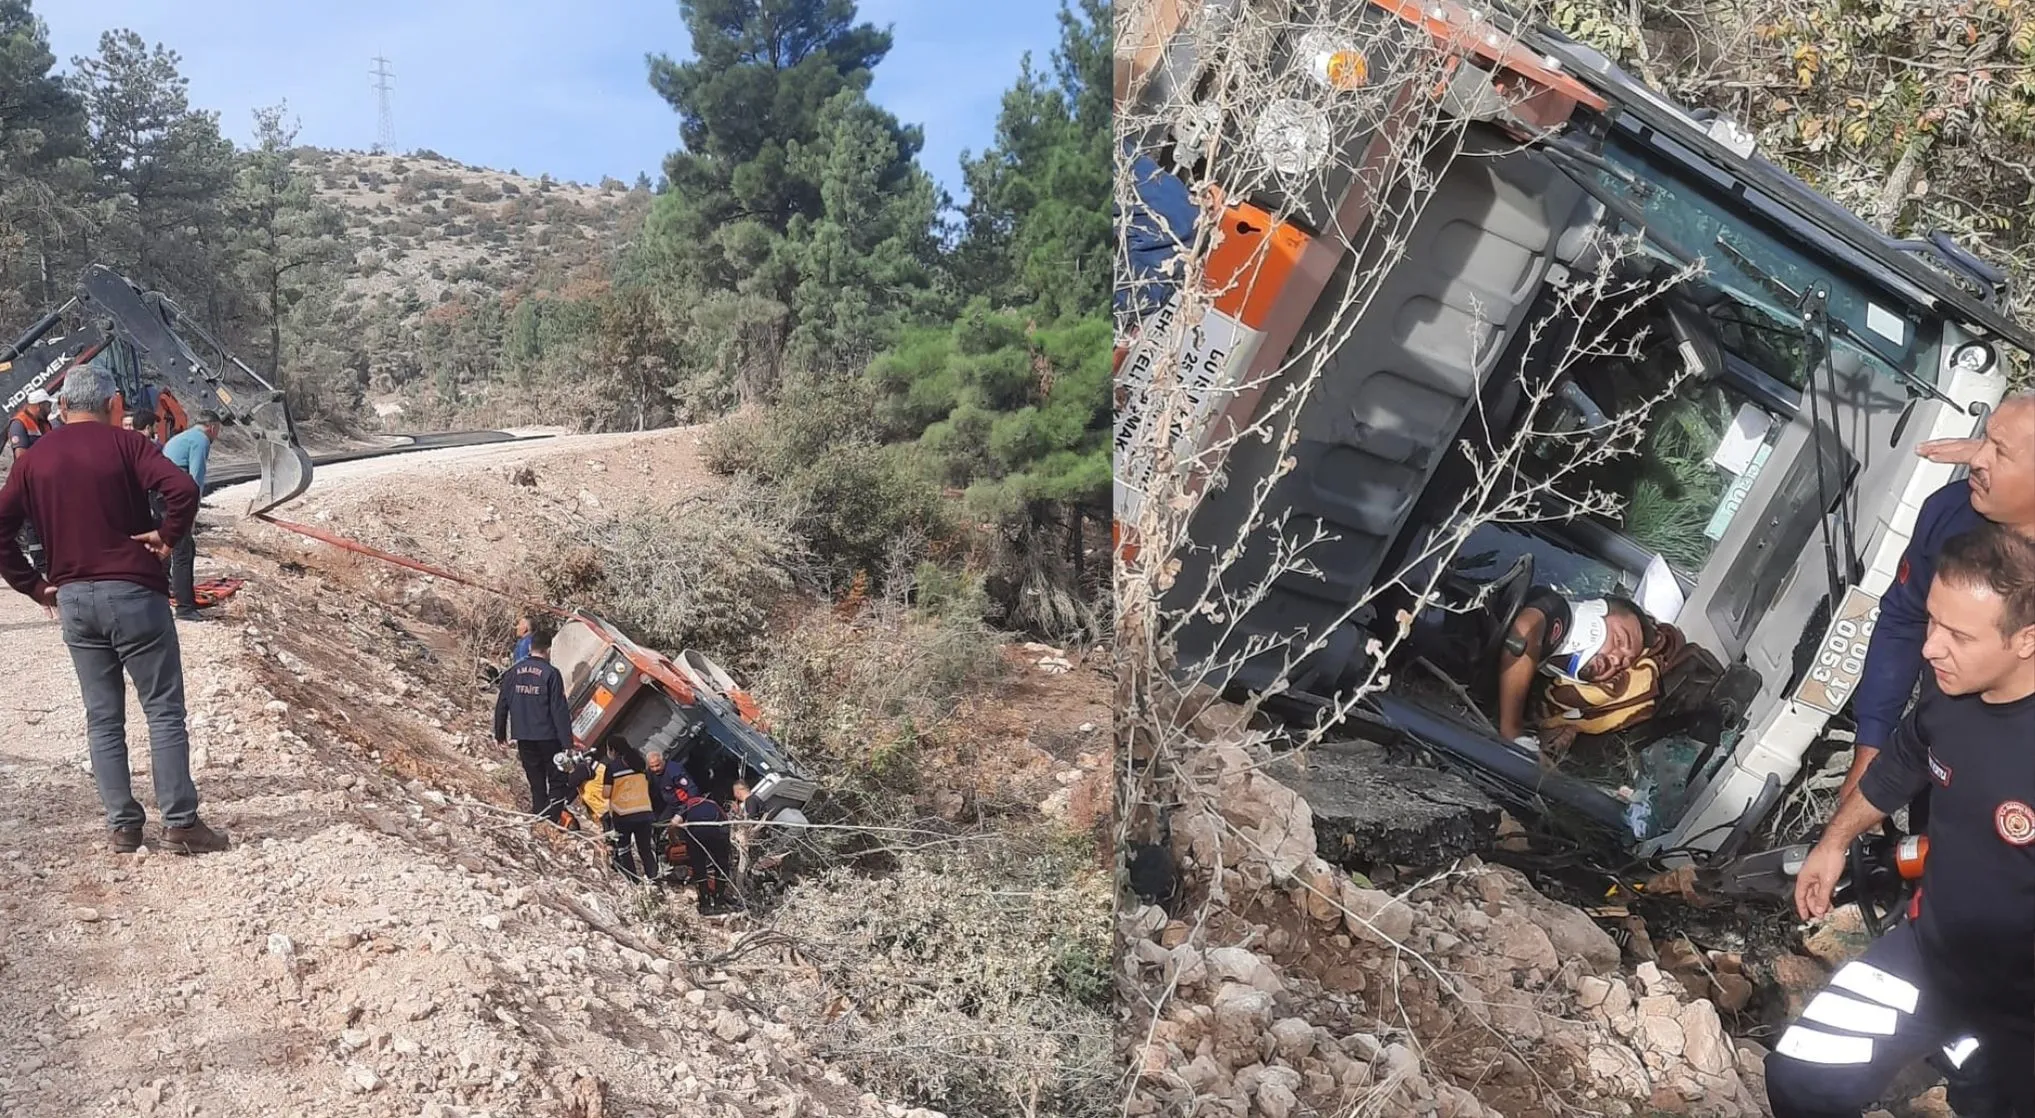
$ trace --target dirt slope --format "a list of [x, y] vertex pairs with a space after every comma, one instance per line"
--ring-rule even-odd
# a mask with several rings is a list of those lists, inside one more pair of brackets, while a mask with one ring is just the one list
[[[105, 853], [102, 816], [88, 773], [76, 685], [55, 624], [21, 596], [0, 594], [0, 630], [10, 637], [9, 701], [20, 729], [0, 751], [0, 791], [14, 807], [0, 818], [0, 1112], [10, 1116], [683, 1115], [931, 1115], [864, 1092], [812, 1054], [786, 992], [807, 981], [795, 961], [740, 920], [716, 925], [629, 892], [595, 870], [590, 844], [535, 832], [513, 814], [521, 778], [485, 738], [466, 648], [375, 600], [401, 586], [410, 601], [448, 588], [325, 553], [232, 517], [245, 498], [222, 492], [205, 518], [200, 575], [227, 569], [252, 580], [216, 623], [182, 626], [196, 770], [207, 819], [232, 833], [234, 850], [203, 858]], [[501, 516], [460, 501], [482, 471], [530, 462], [595, 503], [641, 489], [653, 464], [661, 484], [693, 484], [691, 432], [464, 450], [330, 469], [294, 516], [311, 519], [388, 502], [431, 514], [448, 547], [463, 541], [482, 573], [514, 570], [514, 548], [481, 546]], [[129, 709], [138, 795], [150, 805], [143, 720]]]
[[[1131, 1057], [1140, 1074], [1131, 1115], [1223, 1113], [1271, 1118], [1357, 1113], [1418, 1118], [1524, 1118], [1565, 1114], [1734, 1116], [1762, 1114], [1762, 1049], [1727, 1036], [1716, 1002], [1697, 994], [1663, 962], [1637, 962], [1584, 912], [1544, 897], [1519, 873], [1469, 858], [1394, 893], [1334, 868], [1319, 855], [1310, 805], [1275, 777], [1264, 733], [1246, 728], [1237, 709], [1197, 694], [1179, 720], [1191, 742], [1164, 799], [1172, 803], [1169, 846], [1183, 886], [1166, 904], [1127, 904], [1118, 925], [1129, 958], [1119, 973]], [[1746, 986], [1736, 959], [1698, 960], [1726, 988]]]

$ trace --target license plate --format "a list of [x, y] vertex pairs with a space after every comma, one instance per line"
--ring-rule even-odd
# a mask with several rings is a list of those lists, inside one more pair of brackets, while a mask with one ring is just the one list
[[604, 707], [591, 702], [579, 712], [572, 725], [572, 732], [575, 737], [583, 739], [592, 726], [604, 712]]
[[1772, 447], [1763, 443], [1755, 452], [1745, 470], [1736, 476], [1704, 529], [1704, 535], [1713, 541], [1720, 541], [1733, 520], [1770, 457]]
[[1849, 590], [1828, 629], [1807, 675], [1797, 690], [1794, 701], [1831, 715], [1838, 715], [1857, 685], [1880, 610], [1879, 597], [1855, 586]]

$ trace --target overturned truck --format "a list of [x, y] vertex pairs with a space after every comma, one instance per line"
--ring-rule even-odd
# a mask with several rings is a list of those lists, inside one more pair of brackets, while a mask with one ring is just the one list
[[[1953, 476], [1914, 452], [1922, 440], [1973, 435], [2035, 339], [2007, 317], [2003, 274], [1944, 237], [1892, 240], [1757, 154], [1751, 135], [1725, 117], [1675, 106], [1586, 46], [1500, 10], [1394, 0], [1225, 1], [1194, 7], [1150, 4], [1119, 40], [1134, 204], [1125, 206], [1128, 281], [1120, 286], [1118, 523], [1130, 547], [1150, 493], [1191, 494], [1168, 593], [1180, 670], [1306, 719], [1377, 678], [1390, 679], [1342, 718], [1338, 735], [1412, 745], [1508, 806], [1579, 825], [1639, 855], [1715, 860], [1743, 853], [1818, 745], [1841, 738], [1877, 611], [1924, 499]], [[1485, 667], [1534, 586], [1568, 595], [1633, 597], [1722, 666], [1712, 711], [1666, 735], [1554, 766], [1496, 731]], [[1530, 424], [1534, 435], [1504, 469], [1533, 500], [1495, 516], [1464, 495], [1489, 482], [1488, 464]], [[1542, 446], [1573, 445], [1594, 435], [1623, 441], [1599, 464], [1541, 489]], [[1442, 605], [1423, 610], [1385, 584], [1432, 589]], [[1438, 648], [1464, 652], [1457, 666], [1429, 672]], [[1562, 505], [1576, 486], [1616, 498]]]
[[747, 786], [749, 800], [739, 808], [746, 816], [789, 826], [806, 822], [802, 810], [819, 790], [770, 732], [754, 699], [720, 666], [700, 652], [687, 650], [676, 660], [636, 643], [609, 621], [584, 610], [573, 610], [561, 624], [552, 644], [552, 657], [563, 676], [575, 740], [590, 745], [616, 735], [646, 755], [659, 755], [686, 769], [706, 796], [720, 804], [734, 804], [737, 783]]

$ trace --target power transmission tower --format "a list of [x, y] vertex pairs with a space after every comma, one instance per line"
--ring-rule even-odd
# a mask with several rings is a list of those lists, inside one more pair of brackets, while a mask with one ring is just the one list
[[372, 60], [376, 65], [371, 74], [376, 78], [375, 88], [378, 94], [378, 135], [375, 151], [380, 154], [392, 153], [394, 146], [394, 134], [391, 92], [389, 62], [385, 57], [377, 56]]

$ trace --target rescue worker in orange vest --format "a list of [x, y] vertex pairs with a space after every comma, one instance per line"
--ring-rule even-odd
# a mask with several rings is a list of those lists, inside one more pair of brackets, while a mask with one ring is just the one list
[[654, 836], [656, 806], [646, 758], [618, 733], [606, 738], [604, 749], [606, 763], [602, 778], [607, 809], [605, 829], [610, 838], [614, 863], [623, 875], [637, 881], [652, 881], [659, 875]]
[[[29, 394], [22, 409], [15, 413], [7, 427], [7, 442], [12, 455], [16, 460], [55, 426], [51, 414], [52, 399], [46, 391], [37, 388]], [[39, 574], [47, 574], [43, 548], [32, 524], [24, 524], [17, 541]]]
[[38, 389], [30, 393], [23, 408], [14, 414], [7, 428], [7, 440], [10, 450], [17, 456], [28, 449], [51, 429], [50, 414], [51, 397], [45, 391]]

